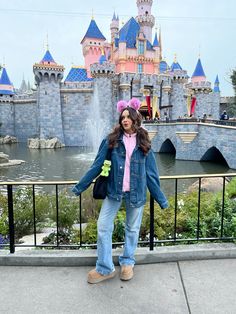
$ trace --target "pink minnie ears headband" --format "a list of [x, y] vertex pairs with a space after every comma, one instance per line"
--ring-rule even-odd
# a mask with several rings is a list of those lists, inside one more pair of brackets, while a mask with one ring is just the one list
[[136, 98], [132, 98], [129, 102], [122, 100], [120, 100], [117, 104], [117, 110], [120, 114], [125, 108], [129, 107], [135, 110], [139, 110], [140, 106], [141, 106], [141, 102]]

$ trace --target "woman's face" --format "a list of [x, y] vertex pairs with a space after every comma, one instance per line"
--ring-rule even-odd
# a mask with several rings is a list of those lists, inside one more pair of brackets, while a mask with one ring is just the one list
[[125, 132], [130, 134], [134, 132], [132, 126], [133, 126], [133, 122], [130, 117], [129, 112], [128, 110], [124, 110], [121, 115], [121, 123], [123, 128]]

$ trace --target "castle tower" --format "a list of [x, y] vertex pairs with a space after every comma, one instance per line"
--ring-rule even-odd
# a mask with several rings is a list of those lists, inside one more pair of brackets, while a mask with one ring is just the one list
[[40, 139], [48, 139], [53, 137], [57, 137], [64, 144], [64, 138], [62, 122], [61, 102], [60, 95], [60, 84], [63, 77], [64, 72], [64, 68], [62, 65], [58, 65], [54, 60], [48, 49], [43, 58], [40, 62], [33, 65], [33, 70], [35, 77], [36, 84], [38, 85], [37, 91], [38, 93], [37, 97], [38, 99], [38, 130]]
[[179, 118], [179, 116], [183, 116], [184, 113], [187, 113], [187, 99], [185, 89], [185, 85], [188, 81], [188, 78], [187, 71], [182, 69], [175, 56], [174, 62], [172, 64], [170, 68], [170, 72], [169, 72], [172, 78], [172, 87], [170, 101], [172, 106], [173, 106], [170, 118], [175, 120]]
[[114, 12], [111, 24], [110, 23], [111, 39], [111, 43], [114, 43], [115, 39], [116, 38], [118, 37], [119, 27], [119, 19], [118, 14], [116, 17], [115, 13], [116, 12]]
[[90, 65], [94, 63], [98, 62], [100, 56], [101, 56], [102, 52], [102, 48], [106, 39], [101, 32], [96, 23], [94, 19], [92, 17], [92, 19], [89, 26], [87, 31], [81, 42], [83, 51], [83, 53], [85, 60], [85, 66], [87, 70], [88, 76], [89, 77], [91, 77], [90, 70]]
[[206, 76], [201, 62], [201, 59], [199, 58], [196, 65], [195, 69], [191, 78], [191, 83], [187, 85], [190, 89], [191, 90], [191, 94], [196, 96], [196, 103], [194, 115], [196, 117], [202, 118], [205, 115], [210, 116], [213, 118], [218, 118], [218, 114], [219, 108], [216, 110], [218, 108], [212, 108], [220, 105], [217, 104], [218, 100], [215, 103], [214, 98], [215, 100], [214, 96], [212, 92], [211, 84], [208, 80], [207, 82]]
[[15, 94], [13, 85], [10, 80], [6, 70], [5, 65], [2, 70], [1, 76], [0, 79], [0, 129], [2, 134], [8, 135], [15, 136], [14, 123], [14, 111], [15, 109], [13, 105], [13, 98], [14, 94]]
[[154, 0], [137, 0], [136, 3], [137, 3], [138, 11], [138, 15], [136, 18], [136, 20], [139, 24], [147, 40], [149, 40], [149, 42], [152, 42], [152, 29], [155, 23], [155, 19], [153, 15], [151, 15], [151, 9], [153, 1]]
[[112, 62], [114, 58], [113, 53], [113, 52], [115, 48], [115, 41], [117, 37], [118, 39], [119, 33], [119, 19], [118, 14], [116, 17], [115, 12], [114, 12], [111, 24], [110, 23], [111, 39], [111, 60]]
[[[113, 79], [115, 75], [115, 64], [108, 62], [103, 59], [99, 63], [95, 63], [91, 65], [91, 74], [94, 79], [94, 101], [95, 99], [97, 109], [99, 108], [96, 118], [102, 120], [104, 127], [104, 131], [107, 135], [113, 126], [115, 120], [116, 114], [116, 106], [114, 105], [115, 101], [113, 95]], [[94, 111], [90, 114], [96, 114]]]

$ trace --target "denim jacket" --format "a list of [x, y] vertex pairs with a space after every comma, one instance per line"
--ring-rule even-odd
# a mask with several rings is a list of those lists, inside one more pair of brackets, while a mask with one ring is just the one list
[[[134, 208], [142, 206], [146, 203], [146, 192], [148, 187], [151, 194], [158, 203], [161, 208], [168, 208], [168, 202], [160, 187], [160, 183], [157, 165], [153, 151], [151, 148], [146, 156], [143, 153], [140, 147], [137, 144], [132, 154], [130, 162], [130, 206]], [[124, 172], [126, 152], [124, 143], [123, 142], [123, 134], [118, 140], [118, 145], [112, 149], [111, 158], [111, 170], [108, 178], [107, 197], [114, 200], [120, 201], [122, 197], [122, 192]], [[100, 174], [103, 163], [106, 158], [108, 150], [108, 139], [104, 139], [99, 148], [96, 158], [88, 171], [72, 189], [72, 190], [77, 196], [87, 189], [94, 179]]]

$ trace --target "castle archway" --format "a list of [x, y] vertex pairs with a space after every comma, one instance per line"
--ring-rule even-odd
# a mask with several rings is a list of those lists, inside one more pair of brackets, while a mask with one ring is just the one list
[[167, 153], [175, 155], [176, 154], [176, 150], [173, 144], [170, 139], [166, 139], [163, 143], [160, 148], [159, 153]]
[[210, 148], [205, 152], [205, 153], [200, 160], [201, 161], [209, 161], [217, 163], [227, 165], [228, 167], [228, 164], [226, 160], [220, 151], [214, 146]]

